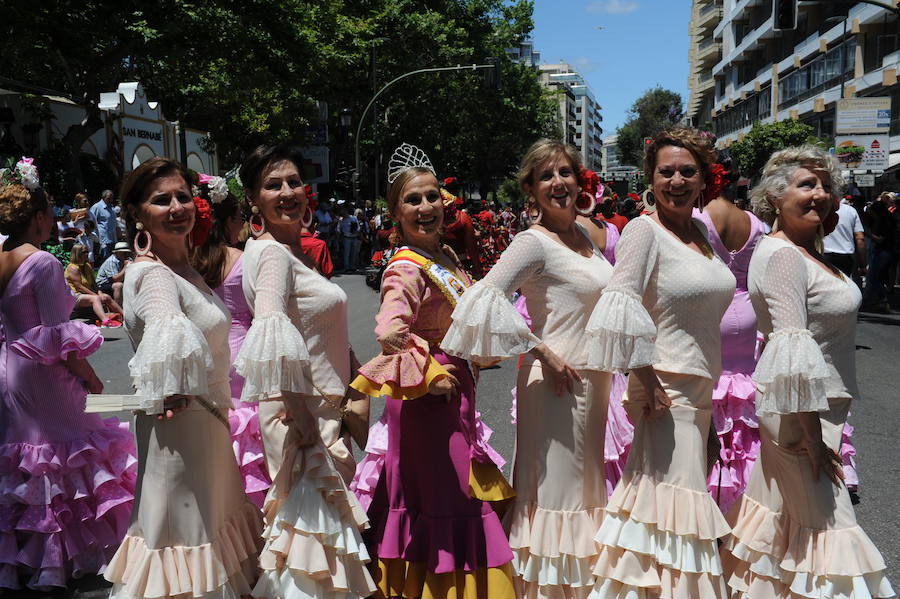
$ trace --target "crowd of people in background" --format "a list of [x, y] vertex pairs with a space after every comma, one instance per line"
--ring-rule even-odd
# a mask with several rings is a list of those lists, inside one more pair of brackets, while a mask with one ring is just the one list
[[[523, 157], [516, 181], [527, 202], [515, 208], [469, 197], [456, 177], [440, 179], [424, 151], [404, 143], [390, 162], [386, 206], [320, 199], [302, 179], [304, 158], [292, 145], [259, 146], [240, 166], [241, 198], [222, 177], [187, 172], [177, 161], [154, 157], [127, 175], [120, 196], [105, 190], [94, 204], [82, 193], [70, 205], [46, 195], [28, 158], [0, 175], [0, 328], [0, 502], [0, 589], [61, 587], [72, 577], [103, 571], [114, 599], [202, 597], [561, 598], [894, 597], [880, 552], [856, 522], [853, 492], [858, 486], [847, 419], [857, 391], [854, 342], [858, 308], [887, 312], [896, 279], [900, 217], [897, 195], [886, 191], [863, 207], [843, 195], [844, 181], [836, 160], [816, 145], [787, 148], [771, 155], [752, 190], [750, 213], [736, 185], [742, 177], [732, 157], [699, 129], [676, 127], [656, 134], [644, 151], [648, 190], [620, 198], [565, 142], [538, 139]], [[104, 342], [97, 328], [74, 318], [105, 326], [125, 325], [135, 352], [127, 367], [136, 388], [134, 430], [85, 412], [87, 395], [104, 389], [86, 358]], [[511, 357], [518, 373], [511, 411], [518, 438], [511, 484], [478, 410], [478, 372]], [[381, 297], [374, 331], [381, 351], [362, 364], [350, 344], [347, 292], [330, 277], [364, 272]], [[369, 427], [370, 402], [384, 401], [383, 417]], [[356, 464], [353, 444], [366, 455]]]

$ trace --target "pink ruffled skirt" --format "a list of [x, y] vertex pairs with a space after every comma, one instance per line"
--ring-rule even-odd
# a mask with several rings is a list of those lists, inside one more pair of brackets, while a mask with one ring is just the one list
[[252, 503], [262, 510], [267, 491], [272, 483], [267, 470], [258, 414], [259, 406], [255, 403], [246, 403], [233, 400], [238, 407], [229, 411], [229, 421], [233, 451], [238, 464], [245, 492]]
[[102, 571], [125, 535], [128, 526], [134, 494], [137, 464], [134, 440], [126, 425], [113, 418], [102, 420], [98, 417], [86, 416], [88, 420], [96, 418], [98, 427], [84, 433], [83, 438], [69, 442], [11, 443], [0, 445], [0, 588], [19, 589], [23, 585], [35, 589], [65, 587], [69, 578]]

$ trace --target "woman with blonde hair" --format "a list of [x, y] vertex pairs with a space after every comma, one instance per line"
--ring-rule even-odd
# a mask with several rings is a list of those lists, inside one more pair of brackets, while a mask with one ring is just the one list
[[763, 445], [744, 494], [727, 516], [734, 529], [722, 552], [733, 596], [751, 599], [807, 597], [894, 597], [881, 554], [857, 523], [848, 490], [843, 483], [839, 451], [842, 431], [852, 400], [859, 397], [855, 369], [855, 328], [861, 296], [854, 283], [826, 262], [821, 252], [823, 226], [844, 186], [839, 166], [829, 154], [815, 146], [799, 146], [775, 152], [766, 164], [759, 185], [753, 190], [753, 211], [775, 231], [760, 241], [748, 267], [750, 297], [767, 342], [753, 375], [758, 388], [756, 407]]
[[[583, 331], [614, 269], [576, 219], [576, 204], [587, 202], [592, 209], [595, 198], [581, 195], [581, 159], [574, 147], [544, 138], [534, 143], [523, 158], [517, 179], [537, 215], [534, 225], [517, 235], [487, 275], [464, 294], [452, 314], [453, 322], [440, 346], [446, 351], [484, 365], [524, 353], [517, 380], [517, 428], [513, 480], [516, 496], [505, 522], [514, 556], [517, 595], [530, 598], [547, 597], [584, 598], [592, 590], [598, 551], [593, 538], [602, 523], [606, 498], [604, 447], [611, 374], [588, 369], [587, 339]], [[514, 291], [521, 290], [532, 322], [533, 333], [509, 300]]]
[[97, 287], [93, 268], [88, 260], [88, 255], [85, 246], [75, 243], [70, 253], [69, 263], [65, 269], [65, 278], [72, 291], [76, 296], [76, 308], [90, 308], [96, 316], [98, 325], [108, 325], [119, 326], [121, 322], [112, 318], [113, 314], [122, 317], [123, 310], [109, 295], [100, 291]]
[[719, 323], [735, 292], [735, 278], [709, 245], [707, 228], [691, 214], [695, 206], [702, 206], [702, 192], [708, 184], [716, 154], [709, 139], [696, 129], [676, 128], [659, 133], [648, 147], [643, 163], [656, 200], [657, 212], [635, 218], [626, 226], [616, 247], [616, 265], [611, 279], [586, 328], [593, 339], [587, 353], [589, 365], [610, 371], [630, 371], [625, 407], [635, 425], [634, 439], [623, 476], [610, 498], [605, 518], [596, 539], [600, 546], [593, 597], [659, 596], [676, 599], [727, 598], [716, 541], [730, 531], [706, 484], [708, 441], [717, 439], [711, 427], [713, 386], [721, 371]]
[[384, 396], [388, 441], [383, 465], [368, 512], [372, 527], [365, 538], [375, 560], [372, 567], [380, 598], [426, 598], [511, 599], [514, 595], [510, 562], [513, 556], [498, 517], [489, 502], [508, 498], [511, 490], [497, 468], [477, 441], [475, 395], [477, 372], [467, 361], [448, 354], [439, 346], [451, 323], [450, 313], [472, 283], [455, 254], [439, 240], [445, 211], [433, 167], [422, 151], [406, 143], [393, 154], [388, 175], [388, 211], [395, 222], [399, 248], [385, 268], [381, 286], [381, 305], [374, 330], [383, 351], [363, 366], [352, 386], [374, 397]]

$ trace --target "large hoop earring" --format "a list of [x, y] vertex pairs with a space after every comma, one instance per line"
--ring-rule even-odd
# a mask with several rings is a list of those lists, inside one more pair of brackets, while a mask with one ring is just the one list
[[301, 225], [305, 228], [309, 228], [312, 224], [313, 220], [313, 211], [308, 205], [305, 214], [304, 212], [304, 217], [301, 221]]
[[[255, 204], [251, 206], [251, 215], [248, 222], [249, 222], [250, 230], [254, 237], [258, 237], [264, 234], [266, 229], [264, 220], [260, 213], [259, 209]], [[254, 222], [255, 218], [259, 222]]]
[[589, 217], [593, 214], [594, 200], [589, 193], [582, 191], [576, 200], [574, 206], [577, 213], [583, 216]]
[[649, 190], [646, 195], [646, 203], [651, 206], [654, 206], [656, 201], [655, 196], [652, 191], [653, 190]]
[[[152, 238], [148, 231], [144, 230], [144, 227], [142, 223], [138, 221], [135, 226], [137, 231], [133, 241], [133, 248], [137, 256], [145, 256], [149, 254], [152, 246]], [[146, 243], [142, 245], [139, 240], [141, 236], [143, 233]]]

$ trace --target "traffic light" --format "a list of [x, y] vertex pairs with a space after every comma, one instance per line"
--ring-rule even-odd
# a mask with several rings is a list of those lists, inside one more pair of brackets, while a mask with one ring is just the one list
[[793, 30], [797, 28], [798, 0], [773, 0], [773, 14], [774, 30], [778, 31], [787, 30]]
[[485, 87], [499, 92], [502, 88], [501, 71], [501, 60], [497, 57], [488, 57], [485, 59], [485, 63], [493, 66], [490, 68], [484, 69], [484, 77]]

